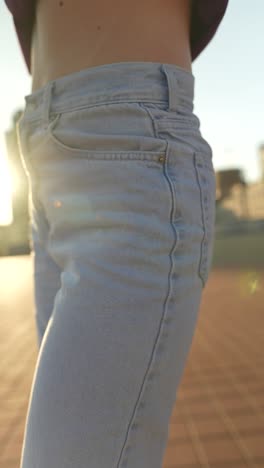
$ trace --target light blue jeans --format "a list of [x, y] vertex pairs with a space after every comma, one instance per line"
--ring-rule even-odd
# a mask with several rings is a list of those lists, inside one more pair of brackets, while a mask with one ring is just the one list
[[21, 157], [29, 182], [30, 227], [29, 231], [34, 269], [35, 308], [39, 350], [27, 415], [21, 463], [21, 468], [161, 468], [167, 442], [169, 422], [195, 330], [202, 293], [211, 267], [215, 219], [215, 177], [210, 146], [201, 135], [199, 118], [193, 113], [194, 75], [174, 65], [149, 62], [121, 62], [86, 69], [49, 82], [44, 87], [25, 97], [26, 105], [17, 127]]

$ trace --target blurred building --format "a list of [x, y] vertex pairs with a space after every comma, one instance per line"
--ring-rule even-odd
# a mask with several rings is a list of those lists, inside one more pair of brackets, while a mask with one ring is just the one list
[[260, 168], [261, 172], [261, 180], [263, 184], [264, 182], [264, 143], [262, 143], [259, 147], [258, 151], [259, 153]]
[[249, 212], [247, 192], [248, 185], [246, 181], [242, 170], [236, 168], [232, 169], [222, 170], [216, 172], [216, 204], [218, 205], [228, 198], [228, 197], [232, 196], [232, 192], [235, 187], [239, 187], [241, 212], [242, 212], [244, 217], [249, 217]]

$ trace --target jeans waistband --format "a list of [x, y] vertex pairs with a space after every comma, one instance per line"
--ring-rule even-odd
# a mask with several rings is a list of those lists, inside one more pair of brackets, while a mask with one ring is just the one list
[[119, 62], [85, 69], [50, 81], [43, 87], [24, 97], [26, 103], [23, 118], [27, 120], [43, 120], [49, 122], [51, 114], [88, 106], [125, 101], [129, 102], [140, 101], [156, 103], [167, 103], [169, 111], [178, 111], [181, 107], [193, 111], [194, 86], [195, 79], [192, 73], [175, 65], [150, 62]]

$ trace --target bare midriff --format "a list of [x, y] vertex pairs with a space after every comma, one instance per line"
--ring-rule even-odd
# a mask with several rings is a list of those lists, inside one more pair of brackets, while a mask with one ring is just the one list
[[44, 86], [47, 82], [84, 69], [117, 62], [154, 62], [172, 64], [191, 72], [192, 66], [190, 43], [190, 30], [191, 0], [99, 0], [95, 1], [73, 0], [38, 0], [36, 8], [36, 19], [32, 37], [31, 58], [32, 86], [32, 92]]

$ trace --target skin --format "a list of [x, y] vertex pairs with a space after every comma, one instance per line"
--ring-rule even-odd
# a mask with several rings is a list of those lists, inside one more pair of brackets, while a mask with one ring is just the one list
[[32, 68], [32, 92], [43, 86], [49, 81], [86, 68], [117, 62], [136, 61], [170, 63], [192, 72], [189, 32], [191, 0], [121, 0], [89, 2], [81, 0], [38, 0], [36, 10], [36, 20], [32, 40], [31, 56]]

